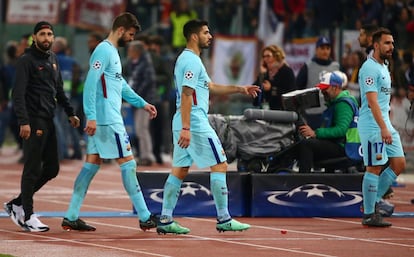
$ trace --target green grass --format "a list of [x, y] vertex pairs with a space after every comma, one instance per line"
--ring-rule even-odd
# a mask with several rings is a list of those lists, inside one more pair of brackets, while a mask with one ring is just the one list
[[16, 257], [8, 254], [1, 254], [0, 252], [0, 257]]

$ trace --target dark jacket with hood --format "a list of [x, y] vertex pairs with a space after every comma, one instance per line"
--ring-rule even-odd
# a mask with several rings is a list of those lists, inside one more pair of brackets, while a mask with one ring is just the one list
[[63, 83], [56, 56], [52, 51], [44, 52], [40, 50], [33, 44], [31, 47], [27, 48], [22, 56], [18, 60], [16, 66], [16, 74], [15, 85], [12, 92], [12, 97], [14, 109], [17, 117], [19, 125], [25, 125], [29, 124], [29, 119], [33, 117], [48, 119], [52, 119], [54, 115], [57, 102], [63, 107], [68, 116], [74, 116], [74, 109], [70, 106], [68, 98], [65, 95], [63, 88]]

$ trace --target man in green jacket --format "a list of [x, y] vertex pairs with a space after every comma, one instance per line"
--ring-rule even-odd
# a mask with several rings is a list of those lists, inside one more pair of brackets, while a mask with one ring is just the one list
[[[314, 163], [320, 161], [328, 159], [342, 157], [346, 156], [344, 146], [347, 131], [350, 127], [355, 115], [354, 108], [358, 106], [357, 100], [351, 95], [349, 91], [344, 89], [344, 78], [339, 71], [325, 73], [322, 78], [321, 82], [315, 86], [320, 89], [324, 96], [327, 107], [323, 114], [323, 119], [321, 127], [314, 130], [306, 124], [299, 127], [299, 131], [303, 138], [298, 147], [298, 151], [299, 173], [309, 173], [314, 166]], [[345, 100], [346, 97], [350, 100]]]

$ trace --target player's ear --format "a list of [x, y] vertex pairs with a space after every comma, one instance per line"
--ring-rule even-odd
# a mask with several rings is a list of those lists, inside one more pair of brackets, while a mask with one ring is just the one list
[[192, 33], [191, 36], [192, 40], [197, 41], [198, 41], [198, 35], [196, 33]]
[[123, 35], [125, 31], [125, 28], [121, 26], [121, 27], [118, 28], [118, 35]]

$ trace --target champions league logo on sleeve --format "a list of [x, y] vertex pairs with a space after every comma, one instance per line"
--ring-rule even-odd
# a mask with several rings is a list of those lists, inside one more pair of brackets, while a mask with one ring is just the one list
[[374, 83], [374, 79], [371, 77], [367, 77], [365, 80], [365, 84], [368, 86], [372, 86]]
[[267, 201], [273, 204], [282, 206], [302, 208], [312, 208], [316, 206], [324, 208], [336, 208], [349, 206], [362, 203], [362, 199], [361, 192], [351, 191], [341, 191], [331, 186], [323, 184], [306, 184], [297, 187], [289, 191], [267, 191], [262, 193], [268, 196]]
[[194, 76], [193, 72], [191, 71], [186, 71], [184, 75], [184, 78], [187, 80], [191, 80]]
[[93, 64], [93, 66], [92, 64], [93, 69], [99, 70], [102, 66], [101, 62], [98, 60], [96, 60]]

